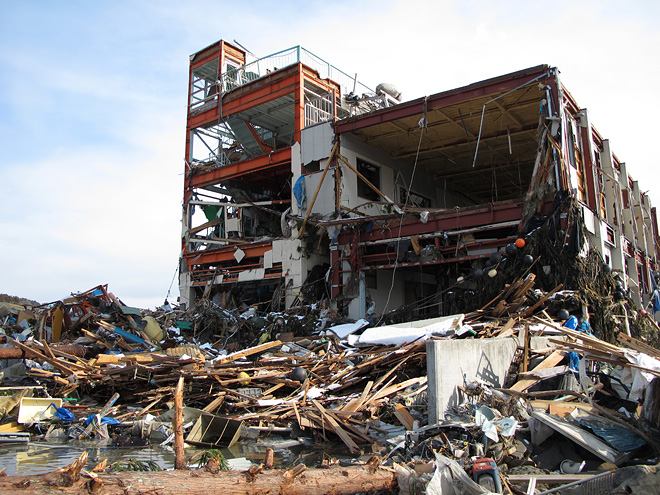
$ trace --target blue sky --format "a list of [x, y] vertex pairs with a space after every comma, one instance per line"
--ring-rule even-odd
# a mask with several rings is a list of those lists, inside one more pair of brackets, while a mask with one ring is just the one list
[[656, 2], [571, 1], [543, 2], [470, 1], [262, 2], [190, 1], [0, 1], [0, 292], [49, 302], [103, 283], [127, 304], [148, 308], [162, 303], [176, 269], [180, 242], [180, 213], [189, 55], [222, 38], [239, 42], [260, 57], [299, 44], [373, 88], [380, 82], [394, 82], [408, 100], [546, 62], [561, 69], [562, 80], [581, 106], [589, 108], [591, 120], [644, 190], [650, 190], [654, 205], [660, 206], [654, 117], [659, 109], [654, 86], [659, 79], [660, 8]]

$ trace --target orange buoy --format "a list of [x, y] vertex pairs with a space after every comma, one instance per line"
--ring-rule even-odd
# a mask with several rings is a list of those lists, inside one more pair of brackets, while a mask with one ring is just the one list
[[526, 241], [522, 238], [518, 238], [515, 242], [515, 244], [518, 248], [522, 248], [526, 245]]

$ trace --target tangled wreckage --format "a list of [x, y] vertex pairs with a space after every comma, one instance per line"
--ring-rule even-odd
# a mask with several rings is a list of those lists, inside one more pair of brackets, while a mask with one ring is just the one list
[[[255, 61], [240, 47], [220, 41], [191, 56], [180, 272], [180, 304], [151, 311], [128, 307], [103, 285], [45, 305], [3, 305], [0, 314], [5, 343], [0, 349], [6, 397], [0, 398], [0, 440], [175, 446], [178, 469], [192, 463], [183, 443], [207, 449], [202, 470], [167, 473], [113, 473], [101, 462], [85, 471], [87, 457], [46, 476], [0, 476], [0, 490], [42, 493], [55, 484], [62, 493], [76, 493], [83, 487], [93, 493], [186, 493], [212, 488], [241, 493], [349, 493], [387, 491], [441, 493], [544, 493], [556, 486], [593, 493], [641, 493], [660, 482], [656, 476], [660, 421], [660, 356], [656, 310], [660, 310], [656, 210], [559, 80], [557, 68], [538, 66], [404, 103], [395, 87], [382, 83], [375, 92], [298, 46]], [[223, 472], [221, 451], [245, 443], [254, 446], [244, 472]], [[292, 463], [262, 440], [275, 436], [312, 447]]]

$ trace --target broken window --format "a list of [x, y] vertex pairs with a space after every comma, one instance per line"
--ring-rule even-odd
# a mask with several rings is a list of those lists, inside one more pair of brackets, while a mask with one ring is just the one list
[[[376, 188], [380, 190], [380, 167], [358, 158], [357, 161], [357, 170], [368, 182]], [[357, 190], [358, 196], [373, 201], [379, 201], [379, 194], [373, 189], [369, 185], [366, 181], [359, 177], [358, 179]]]

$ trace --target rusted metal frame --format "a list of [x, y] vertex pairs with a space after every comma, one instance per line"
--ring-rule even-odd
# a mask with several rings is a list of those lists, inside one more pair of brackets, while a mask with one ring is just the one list
[[[514, 227], [518, 224], [518, 219], [506, 222], [493, 224], [481, 225], [474, 227], [462, 229], [442, 231], [435, 231], [416, 235], [421, 240], [436, 239], [445, 234], [448, 236], [459, 236], [469, 234], [481, 233], [496, 230], [510, 229]], [[385, 244], [391, 242], [391, 238], [389, 238], [372, 241], [366, 241], [361, 244], [365, 246], [375, 246]], [[401, 236], [397, 239], [408, 239], [408, 237]]]
[[[219, 49], [213, 50], [204, 56], [204, 58], [198, 60], [192, 59], [190, 65], [189, 77], [190, 77], [188, 108], [188, 117], [191, 118], [191, 117], [209, 109], [217, 107], [217, 97], [218, 93], [217, 88], [217, 82], [220, 77], [222, 68], [226, 59], [225, 55], [224, 42], [218, 42]], [[215, 98], [211, 98], [201, 105], [194, 109], [192, 107], [193, 103], [192, 98], [193, 87], [192, 82], [193, 77], [193, 72], [199, 68], [212, 61], [216, 57], [218, 61], [216, 77], [216, 87]]]
[[[500, 247], [516, 240], [517, 236], [508, 236], [496, 239], [480, 241], [476, 241], [465, 245], [465, 249], [485, 248]], [[384, 261], [393, 262], [397, 256], [397, 252], [388, 252], [386, 253], [362, 254], [362, 260], [365, 265]], [[456, 245], [452, 245], [447, 248], [440, 250], [444, 252], [456, 252]], [[491, 253], [479, 255], [485, 257], [489, 257]]]
[[207, 264], [225, 262], [231, 261], [235, 262], [234, 253], [238, 247], [245, 252], [245, 258], [252, 258], [262, 256], [272, 248], [272, 243], [268, 242], [248, 243], [241, 245], [235, 245], [229, 246], [208, 252], [187, 252], [183, 256], [190, 266], [195, 265]]
[[[222, 281], [214, 281], [212, 285], [218, 285], [233, 284], [239, 282], [239, 273], [233, 273], [231, 274], [223, 274], [223, 278]], [[251, 280], [245, 282], [257, 282], [275, 280], [279, 279], [283, 277], [282, 270], [280, 270], [276, 273], [270, 273], [264, 274], [263, 278], [259, 280]], [[204, 280], [205, 281], [196, 281], [192, 283], [192, 287], [205, 287], [208, 281]]]
[[193, 175], [190, 180], [189, 188], [197, 188], [217, 184], [217, 183], [249, 173], [260, 171], [285, 165], [291, 161], [291, 147], [273, 151], [268, 154], [259, 156], [251, 159], [220, 167], [211, 171]]
[[203, 65], [209, 61], [214, 57], [218, 56], [218, 54], [223, 52], [222, 47], [223, 42], [219, 41], [197, 52], [191, 56], [191, 60], [190, 65], [191, 69], [195, 69]]
[[263, 263], [255, 263], [247, 265], [221, 267], [213, 268], [197, 268], [192, 271], [193, 277], [201, 281], [203, 277], [205, 282], [209, 277], [221, 274], [225, 276], [236, 276], [241, 272], [254, 269], [263, 269], [268, 272], [263, 276], [281, 274], [282, 270], [282, 263], [279, 262], [274, 264], [272, 268], [264, 268]]
[[236, 96], [234, 93], [227, 93], [223, 99], [223, 116], [248, 110], [258, 106], [266, 102], [274, 100], [294, 92], [298, 83], [299, 74], [295, 73], [280, 80], [271, 83], [261, 88], [252, 90], [243, 95]]
[[251, 122], [246, 122], [246, 127], [247, 125], [248, 130], [252, 135], [263, 152], [270, 152], [274, 150], [275, 148], [263, 142], [261, 138], [255, 130]]
[[253, 258], [259, 256], [263, 256], [265, 252], [272, 249], [272, 242], [267, 241], [265, 242], [247, 242], [242, 245], [233, 245], [207, 252], [200, 252], [194, 251], [183, 256], [187, 259], [198, 258], [198, 260], [194, 260], [196, 265], [209, 263], [235, 260], [234, 253], [238, 248], [245, 252], [245, 258]]
[[487, 257], [483, 254], [476, 255], [457, 256], [452, 258], [448, 258], [440, 260], [430, 261], [406, 262], [397, 262], [389, 264], [377, 265], [363, 265], [361, 269], [365, 271], [374, 270], [392, 269], [395, 267], [398, 269], [423, 266], [436, 265], [451, 263], [456, 263], [466, 261], [471, 261]]
[[[269, 86], [238, 96], [234, 96], [233, 93], [227, 93], [222, 103], [222, 111], [223, 117], [251, 109], [265, 103], [290, 94], [294, 92], [296, 80], [296, 74], [292, 75]], [[198, 113], [190, 114], [188, 118], [188, 128], [190, 129], [204, 126], [210, 123], [217, 123], [219, 115], [219, 109], [217, 105], [214, 105], [202, 110]]]
[[[453, 90], [436, 94], [428, 97], [428, 110], [445, 107], [477, 98], [481, 98], [515, 89], [522, 82], [532, 77], [538, 77], [548, 72], [549, 66], [542, 65], [507, 75], [487, 80]], [[354, 131], [365, 127], [413, 116], [423, 113], [424, 97], [416, 100], [341, 121], [334, 126], [337, 134]]]
[[[223, 57], [221, 61], [224, 62], [225, 58], [225, 53], [229, 53], [243, 64], [245, 64], [245, 51], [242, 49], [223, 40], [221, 40], [206, 47], [191, 55], [191, 67], [196, 68], [208, 62], [212, 58], [220, 53]], [[231, 53], [232, 52], [237, 52], [237, 54]]]
[[252, 206], [255, 207], [275, 205], [286, 204], [290, 204], [292, 200], [288, 199], [282, 199], [278, 200], [268, 200], [252, 202], [237, 203], [233, 203], [226, 201], [204, 201], [192, 200], [187, 204], [202, 206], [221, 206], [244, 207], [248, 207]]
[[[404, 220], [398, 233], [400, 237], [423, 234], [433, 231], [448, 231], [485, 225], [502, 223], [521, 219], [523, 202], [512, 202], [507, 204], [493, 205], [462, 211], [458, 210], [455, 212], [433, 216], [424, 224], [418, 219], [408, 221]], [[362, 241], [370, 241], [389, 238], [396, 239], [397, 236], [389, 234], [382, 228], [375, 227], [371, 232], [362, 232]], [[350, 242], [352, 235], [350, 231], [344, 231], [340, 236], [338, 244], [346, 244]]]
[[[223, 269], [220, 273], [215, 270], [196, 270], [191, 272], [193, 280], [191, 284], [195, 287], [204, 287], [211, 281], [215, 285], [230, 284], [238, 282], [240, 273], [246, 271], [254, 269], [264, 269], [262, 265], [250, 265], [250, 267], [243, 270], [240, 270], [229, 272]], [[283, 274], [282, 266], [278, 267], [274, 267], [269, 273], [264, 273], [263, 278], [260, 280], [267, 281], [282, 278]], [[218, 281], [214, 278], [219, 275], [222, 275], [222, 281]]]

